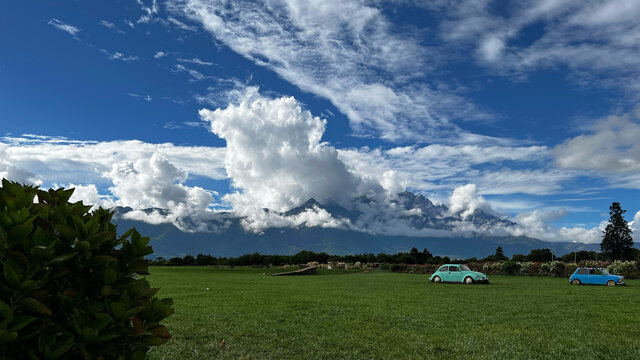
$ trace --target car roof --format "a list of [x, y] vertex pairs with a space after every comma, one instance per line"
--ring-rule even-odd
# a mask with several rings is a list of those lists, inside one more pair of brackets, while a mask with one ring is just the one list
[[466, 264], [444, 264], [441, 266], [457, 266], [464, 265]]

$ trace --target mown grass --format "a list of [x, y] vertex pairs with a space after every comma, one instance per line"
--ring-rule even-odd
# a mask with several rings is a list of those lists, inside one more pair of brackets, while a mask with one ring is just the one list
[[[491, 276], [491, 285], [432, 284], [428, 282], [428, 276], [385, 272], [354, 273], [322, 271], [314, 276], [273, 277], [263, 275], [265, 269], [221, 269], [205, 267], [152, 267], [150, 279], [153, 287], [162, 287], [159, 296], [174, 298], [176, 314], [165, 321], [174, 337], [168, 344], [154, 348], [150, 353], [150, 359], [640, 359], [640, 281], [629, 281], [626, 287], [571, 286], [564, 278]], [[225, 351], [219, 347], [223, 338], [226, 342]]]

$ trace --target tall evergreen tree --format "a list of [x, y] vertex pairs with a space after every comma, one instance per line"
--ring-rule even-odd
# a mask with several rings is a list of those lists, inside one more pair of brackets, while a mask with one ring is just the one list
[[613, 260], [623, 259], [630, 254], [634, 243], [631, 235], [632, 232], [623, 216], [626, 210], [623, 210], [618, 202], [613, 202], [610, 207], [610, 218], [609, 223], [605, 229], [603, 238], [601, 244], [601, 251], [606, 255]]

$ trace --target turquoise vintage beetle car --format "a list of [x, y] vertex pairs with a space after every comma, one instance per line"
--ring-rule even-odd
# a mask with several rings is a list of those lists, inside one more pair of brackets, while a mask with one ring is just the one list
[[488, 284], [489, 281], [486, 275], [482, 273], [473, 271], [467, 265], [453, 264], [445, 264], [438, 269], [434, 274], [432, 274], [429, 280], [435, 283], [447, 282], [456, 283], [466, 283], [464, 284], [481, 283]]

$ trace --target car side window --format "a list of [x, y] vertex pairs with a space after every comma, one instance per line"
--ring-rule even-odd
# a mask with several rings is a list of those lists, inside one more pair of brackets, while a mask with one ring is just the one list
[[450, 266], [449, 269], [449, 271], [459, 271], [459, 268], [456, 266]]
[[596, 275], [602, 275], [602, 274], [601, 270], [597, 269], [595, 269], [593, 274]]
[[588, 274], [588, 270], [586, 269], [578, 269], [577, 274], [582, 275], [586, 275]]
[[441, 272], [447, 272], [448, 270], [448, 266], [443, 266], [438, 270]]

